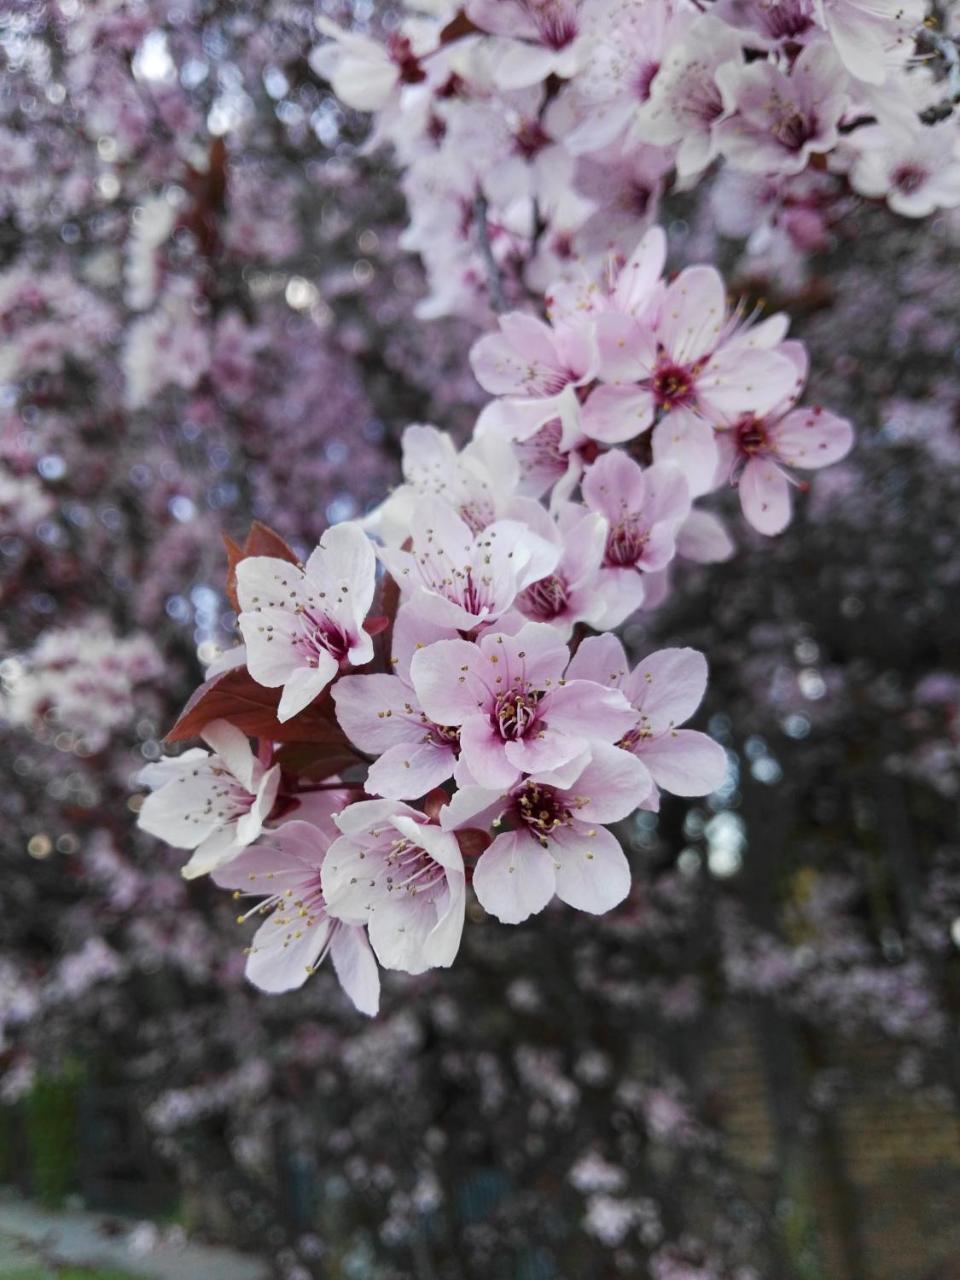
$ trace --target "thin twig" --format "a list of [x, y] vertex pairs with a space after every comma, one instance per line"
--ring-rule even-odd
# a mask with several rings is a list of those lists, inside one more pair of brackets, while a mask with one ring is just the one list
[[492, 251], [490, 242], [487, 215], [488, 207], [486, 197], [479, 191], [474, 202], [474, 213], [477, 231], [478, 248], [484, 261], [486, 269], [489, 298], [492, 309], [497, 313], [502, 313], [506, 308], [500, 272]]

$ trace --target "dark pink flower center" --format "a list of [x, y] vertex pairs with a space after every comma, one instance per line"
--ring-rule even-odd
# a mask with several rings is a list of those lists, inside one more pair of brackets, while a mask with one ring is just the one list
[[389, 55], [398, 68], [400, 80], [404, 83], [411, 84], [419, 83], [425, 80], [426, 76], [408, 38], [397, 33], [390, 33], [387, 44]]
[[740, 453], [747, 456], [753, 456], [764, 451], [768, 445], [768, 439], [766, 427], [763, 421], [751, 415], [741, 419], [736, 426], [736, 444]]
[[520, 825], [528, 830], [542, 845], [546, 846], [548, 837], [557, 829], [570, 823], [572, 816], [562, 794], [551, 787], [529, 781], [514, 795], [513, 816]]
[[571, 5], [565, 0], [531, 0], [529, 7], [542, 43], [553, 50], [559, 50], [570, 44], [576, 37], [578, 30], [575, 13]]
[[893, 185], [904, 194], [912, 194], [921, 188], [926, 182], [929, 176], [927, 172], [916, 166], [908, 163], [898, 167], [892, 175]]
[[608, 534], [605, 552], [605, 561], [609, 566], [620, 567], [629, 567], [635, 565], [642, 555], [649, 538], [649, 530], [640, 524], [636, 516], [631, 516], [612, 526]]
[[771, 131], [775, 139], [788, 150], [800, 151], [807, 142], [816, 135], [817, 123], [815, 117], [806, 115], [791, 104], [784, 104], [780, 113], [773, 121]]
[[[340, 626], [324, 613], [314, 614], [304, 609], [301, 613], [301, 634], [298, 640], [298, 647], [316, 666], [316, 659], [322, 651], [328, 653], [339, 663], [345, 662], [352, 642]], [[272, 628], [267, 626], [266, 631], [270, 632]]]
[[537, 119], [525, 119], [514, 133], [515, 145], [518, 152], [526, 159], [532, 159], [544, 148], [550, 144], [551, 139]]
[[503, 740], [512, 741], [521, 740], [535, 724], [538, 717], [538, 707], [543, 694], [539, 691], [530, 689], [522, 685], [498, 695], [495, 701], [491, 719]]
[[433, 894], [443, 889], [445, 882], [445, 869], [424, 849], [403, 838], [399, 838], [391, 842], [385, 853], [384, 860], [385, 871], [384, 884], [388, 894], [404, 894], [408, 895]]
[[686, 403], [693, 397], [694, 385], [689, 369], [672, 363], [665, 363], [658, 366], [652, 380], [652, 389], [660, 408], [669, 409]]
[[551, 621], [559, 616], [565, 611], [568, 600], [568, 588], [565, 580], [555, 575], [551, 575], [534, 583], [520, 594], [517, 602], [524, 615], [545, 621]]

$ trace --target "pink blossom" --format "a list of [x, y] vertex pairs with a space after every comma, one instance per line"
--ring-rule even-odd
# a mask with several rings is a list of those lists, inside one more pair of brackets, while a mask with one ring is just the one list
[[708, 667], [702, 654], [692, 649], [667, 649], [654, 652], [631, 671], [621, 642], [610, 634], [584, 639], [571, 663], [570, 674], [582, 677], [588, 673], [611, 687], [621, 690], [639, 715], [639, 723], [620, 740], [618, 746], [633, 753], [646, 769], [650, 782], [642, 807], [655, 810], [659, 807], [659, 788], [681, 796], [705, 795], [719, 788], [727, 772], [727, 757], [721, 745], [699, 731], [680, 728], [695, 712], [705, 693]]
[[418, 506], [411, 520], [411, 551], [382, 548], [379, 556], [405, 596], [423, 617], [440, 625], [468, 631], [483, 623], [491, 623], [508, 611], [520, 591], [555, 568], [559, 549], [514, 520], [497, 521], [475, 535], [447, 503], [437, 498], [425, 498]]
[[500, 317], [500, 333], [487, 335], [476, 342], [470, 352], [471, 366], [482, 388], [495, 395], [508, 397], [508, 404], [523, 413], [528, 435], [561, 412], [561, 396], [566, 388], [575, 388], [590, 382], [596, 374], [597, 350], [592, 326], [581, 323], [569, 323], [552, 326], [522, 312], [513, 312]]
[[373, 657], [372, 640], [362, 627], [373, 598], [375, 579], [375, 556], [367, 536], [354, 524], [340, 524], [327, 530], [303, 568], [273, 557], [247, 557], [237, 565], [237, 588], [241, 609], [239, 624], [247, 650], [247, 663], [251, 676], [261, 685], [284, 688], [276, 714], [281, 723], [300, 712], [322, 692], [344, 664], [361, 666]]
[[925, 9], [924, 0], [816, 0], [818, 19], [826, 28], [845, 67], [856, 78], [872, 85], [879, 85], [886, 81], [892, 67], [906, 60], [913, 48], [912, 35], [923, 20]]
[[[548, 291], [545, 300], [551, 320], [557, 323], [582, 323], [585, 316], [592, 316], [601, 320], [609, 313], [619, 316], [629, 316], [639, 321], [645, 320], [660, 296], [659, 288], [667, 253], [666, 236], [661, 227], [652, 227], [647, 231], [624, 264], [618, 266], [613, 258], [609, 259], [606, 277], [598, 280], [593, 273], [582, 270], [579, 276], [557, 281]], [[616, 334], [610, 341], [616, 343]]]
[[781, 350], [793, 359], [798, 372], [797, 390], [765, 415], [746, 413], [717, 426], [716, 438], [719, 450], [721, 471], [738, 484], [741, 506], [745, 517], [759, 532], [770, 535], [778, 534], [788, 525], [791, 515], [790, 485], [795, 483], [786, 468], [817, 469], [842, 460], [852, 447], [854, 436], [850, 422], [819, 407], [794, 408], [806, 375], [806, 354], [799, 344], [787, 342]]
[[331, 844], [323, 870], [323, 890], [330, 910], [335, 916], [367, 923], [371, 946], [383, 967], [415, 973], [452, 964], [459, 948], [465, 912], [465, 880], [462, 857], [456, 837], [404, 803], [388, 800], [371, 800], [351, 804], [334, 818], [342, 835]]
[[640, 574], [663, 570], [675, 555], [678, 533], [690, 513], [691, 506], [688, 486], [682, 472], [670, 463], [657, 463], [645, 470], [618, 449], [601, 456], [588, 470], [582, 484], [583, 498], [588, 506], [608, 521], [607, 539], [601, 575], [607, 581], [607, 590], [621, 597], [625, 609], [629, 600], [631, 611], [643, 602], [643, 586]]
[[918, 130], [893, 123], [879, 123], [859, 129], [846, 140], [845, 149], [854, 157], [849, 176], [851, 186], [862, 195], [874, 198], [885, 198], [893, 211], [905, 217], [927, 217], [939, 208], [952, 208], [960, 204], [960, 145], [957, 138], [956, 121], [951, 119]]
[[578, 39], [581, 27], [578, 0], [467, 0], [466, 14], [475, 25], [501, 39], [492, 45], [491, 70], [496, 84], [502, 89], [515, 89], [539, 83], [550, 75], [567, 78], [575, 73], [584, 53], [583, 44]]
[[602, 331], [601, 373], [605, 384], [594, 389], [582, 411], [583, 430], [608, 444], [627, 440], [649, 428], [658, 413], [662, 417], [654, 433], [654, 458], [675, 461], [683, 468], [694, 496], [710, 487], [716, 465], [716, 451], [709, 423], [722, 414], [750, 409], [759, 404], [765, 412], [791, 391], [796, 378], [793, 364], [770, 347], [769, 329], [762, 325], [749, 328], [737, 325], [735, 317], [728, 317], [723, 280], [712, 267], [698, 266], [685, 269], [662, 295], [653, 329], [628, 317], [606, 317]]
[[332, 917], [323, 893], [322, 872], [336, 831], [329, 822], [329, 830], [305, 821], [288, 821], [214, 874], [215, 883], [240, 895], [254, 895], [263, 898], [240, 918], [241, 922], [253, 915], [267, 917], [257, 930], [247, 954], [246, 977], [264, 992], [277, 993], [300, 987], [329, 954], [339, 981], [348, 996], [361, 1013], [375, 1015], [379, 1004], [379, 974], [362, 924]]
[[422, 797], [452, 775], [459, 748], [459, 735], [456, 727], [434, 723], [422, 708], [409, 674], [413, 656], [438, 640], [452, 638], [457, 632], [424, 619], [408, 604], [398, 610], [393, 636], [393, 674], [347, 675], [336, 682], [332, 691], [338, 720], [350, 738], [363, 751], [376, 757], [364, 784], [366, 792], [394, 800]]
[[717, 70], [727, 62], [739, 62], [742, 58], [741, 39], [735, 31], [711, 15], [700, 18], [672, 44], [652, 80], [649, 100], [639, 111], [634, 127], [636, 134], [643, 140], [663, 146], [679, 144], [676, 159], [677, 172], [682, 178], [700, 174], [716, 155], [717, 145], [715, 127], [728, 110], [716, 77]]
[[595, 513], [587, 512], [577, 504], [561, 503], [556, 510], [556, 537], [561, 547], [560, 558], [553, 572], [528, 586], [516, 599], [515, 607], [531, 621], [550, 623], [566, 641], [579, 621], [602, 630], [619, 625], [635, 606], [629, 594], [606, 589], [598, 574], [604, 559], [608, 530], [607, 521]]
[[650, 792], [650, 775], [635, 757], [617, 747], [595, 742], [588, 753], [555, 770], [525, 778], [506, 793], [466, 783], [441, 812], [441, 824], [446, 828], [492, 822], [495, 827], [510, 824], [480, 857], [473, 873], [473, 887], [482, 906], [504, 923], [515, 924], [542, 910], [555, 894], [568, 905], [595, 914], [605, 913], [626, 897], [630, 887], [630, 867], [617, 839], [600, 824], [618, 821], [634, 810]]
[[568, 649], [552, 626], [528, 622], [513, 635], [489, 633], [475, 643], [457, 639], [441, 641], [416, 653], [411, 664], [411, 679], [423, 706], [434, 722], [460, 727], [461, 768], [456, 771], [459, 779], [464, 768], [481, 787], [506, 789], [514, 785], [522, 773], [538, 773], [561, 766], [581, 754], [592, 741], [612, 742], [633, 726], [634, 717], [622, 697], [609, 697], [591, 680], [567, 681], [563, 675], [569, 661]]
[[213, 755], [197, 747], [176, 757], [149, 764], [138, 775], [138, 782], [153, 789], [139, 810], [138, 827], [178, 848], [195, 850], [183, 871], [184, 877], [195, 878], [221, 866], [258, 838], [273, 807], [280, 781], [280, 766], [267, 769], [254, 755], [245, 734], [225, 720], [216, 720], [204, 727], [201, 736], [212, 749]]
[[405, 428], [402, 439], [402, 465], [404, 480], [364, 521], [364, 527], [391, 546], [400, 546], [408, 537], [413, 514], [424, 496], [432, 494], [448, 503], [475, 534], [500, 518], [536, 519], [542, 508], [517, 493], [520, 477], [520, 466], [509, 441], [497, 432], [489, 431], [475, 437], [458, 453], [450, 435], [430, 425], [416, 424]]
[[730, 64], [720, 69], [716, 76], [734, 113], [716, 128], [720, 148], [731, 163], [742, 169], [764, 173], [797, 174], [807, 167], [812, 155], [833, 150], [838, 140], [838, 127], [848, 96], [842, 69], [828, 40], [822, 39], [806, 46], [788, 72], [765, 60], [747, 65]]

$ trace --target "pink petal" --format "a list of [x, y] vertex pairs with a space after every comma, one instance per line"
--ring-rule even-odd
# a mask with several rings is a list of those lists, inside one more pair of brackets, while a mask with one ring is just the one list
[[452, 775], [455, 759], [452, 747], [438, 745], [431, 742], [407, 743], [397, 744], [387, 749], [370, 768], [364, 786], [366, 793], [394, 799], [413, 800], [423, 796], [446, 780]]
[[375, 587], [376, 558], [372, 543], [359, 525], [353, 522], [344, 522], [327, 529], [305, 565], [306, 575], [328, 593], [329, 599], [323, 602], [332, 608], [334, 599], [339, 603], [338, 613], [344, 610], [354, 621], [358, 630], [371, 605]]
[[582, 491], [585, 502], [595, 511], [603, 515], [614, 524], [623, 518], [625, 514], [642, 510], [647, 494], [645, 475], [641, 467], [620, 450], [613, 450], [601, 456], [588, 469], [582, 481]]
[[647, 326], [641, 324], [631, 315], [610, 312], [600, 314], [596, 320], [599, 355], [599, 375], [604, 384], [635, 384], [649, 377], [655, 367], [657, 350], [655, 337]]
[[678, 729], [648, 741], [643, 746], [640, 754], [658, 786], [671, 793], [682, 796], [700, 796], [714, 792], [723, 782], [728, 772], [728, 762], [725, 750], [707, 735], [694, 730]]
[[676, 363], [682, 365], [694, 364], [717, 347], [726, 317], [726, 300], [724, 284], [718, 272], [714, 268], [706, 266], [693, 266], [685, 269], [668, 288], [661, 307], [657, 328], [658, 337]]
[[593, 743], [590, 749], [590, 758], [585, 768], [568, 789], [576, 809], [577, 816], [586, 822], [608, 823], [618, 821], [628, 816], [641, 802], [652, 788], [652, 781], [646, 768], [637, 758], [625, 750], [602, 743]]
[[758, 349], [747, 350], [735, 346], [721, 348], [710, 360], [697, 380], [698, 403], [704, 414], [715, 422], [732, 419], [739, 414], [749, 412], [761, 417], [797, 394], [802, 384], [795, 361], [777, 352]]
[[377, 1014], [379, 1006], [380, 984], [377, 966], [364, 929], [358, 926], [340, 924], [335, 933], [330, 948], [330, 954], [334, 969], [344, 991], [359, 1011], [371, 1017]]
[[248, 980], [261, 990], [270, 993], [278, 993], [295, 989], [303, 985], [322, 951], [333, 925], [325, 914], [319, 915], [313, 924], [297, 921], [296, 912], [288, 912], [282, 907], [269, 915], [254, 935], [245, 970]]
[[451, 726], [461, 724], [467, 717], [474, 716], [480, 707], [491, 708], [495, 695], [490, 664], [478, 645], [461, 639], [439, 641], [417, 652], [410, 663], [411, 681], [422, 708], [434, 723]]
[[201, 732], [201, 737], [221, 759], [236, 779], [252, 794], [256, 790], [254, 780], [257, 763], [248, 739], [242, 731], [225, 720], [220, 719], [207, 724]]
[[629, 864], [617, 839], [602, 826], [591, 827], [576, 821], [571, 827], [559, 829], [551, 838], [550, 851], [555, 861], [556, 894], [566, 905], [594, 914], [602, 914], [624, 900], [630, 891], [631, 877]]
[[488, 717], [473, 715], [464, 721], [460, 733], [461, 758], [480, 787], [503, 791], [515, 783], [519, 776], [520, 769], [510, 762], [505, 752], [503, 739], [493, 727]]
[[288, 720], [311, 704], [324, 690], [337, 673], [338, 669], [337, 661], [328, 652], [319, 652], [316, 658], [316, 667], [301, 667], [293, 672], [285, 681], [280, 701], [277, 708], [277, 719], [282, 723]]
[[553, 896], [555, 887], [555, 864], [551, 855], [527, 834], [512, 832], [497, 837], [480, 858], [474, 870], [473, 888], [483, 909], [505, 924], [517, 924], [542, 910]]
[[694, 509], [680, 529], [677, 539], [677, 551], [680, 556], [704, 564], [724, 562], [734, 554], [735, 546], [722, 520], [713, 513]]
[[652, 439], [654, 460], [658, 463], [672, 463], [681, 469], [686, 479], [691, 496], [696, 497], [710, 491], [714, 486], [718, 462], [718, 454], [712, 426], [691, 408], [676, 408], [667, 413], [654, 430]]
[[625, 312], [635, 315], [642, 314], [649, 305], [664, 268], [666, 257], [666, 237], [662, 228], [654, 226], [647, 231], [619, 274], [615, 292], [616, 303]]
[[628, 701], [619, 691], [605, 687], [606, 682], [596, 683], [591, 679], [568, 679], [564, 686], [547, 695], [545, 715], [550, 726], [583, 741], [590, 739], [611, 742], [618, 740], [637, 722], [637, 714]]
[[569, 665], [566, 675], [568, 680], [588, 680], [613, 688], [620, 688], [629, 670], [629, 664], [622, 644], [618, 638], [610, 633], [594, 637], [588, 637], [582, 641]]
[[845, 457], [852, 447], [854, 439], [853, 429], [849, 421], [819, 408], [796, 409], [768, 429], [768, 434], [780, 460], [787, 465], [807, 469], [815, 469], [835, 463]]
[[372, 674], [342, 677], [333, 685], [332, 694], [335, 703], [337, 719], [351, 741], [365, 753], [377, 755], [398, 743], [414, 744], [422, 741], [425, 731], [423, 720], [413, 689], [397, 676]]
[[761, 533], [772, 536], [778, 534], [789, 524], [791, 516], [790, 484], [776, 463], [769, 459], [753, 458], [747, 464], [740, 478], [739, 489], [741, 505], [744, 515], [751, 525]]
[[654, 652], [641, 661], [631, 675], [624, 690], [644, 718], [652, 734], [659, 735], [684, 722], [692, 716], [702, 700], [707, 684], [707, 663], [703, 654], [691, 648], [668, 648]]
[[580, 424], [585, 434], [591, 438], [606, 443], [619, 443], [631, 440], [648, 429], [652, 425], [655, 405], [653, 395], [648, 389], [638, 386], [618, 386], [602, 385], [594, 388], [586, 402], [581, 409]]

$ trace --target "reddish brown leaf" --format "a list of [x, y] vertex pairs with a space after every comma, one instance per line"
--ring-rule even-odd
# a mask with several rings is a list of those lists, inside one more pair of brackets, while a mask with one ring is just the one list
[[434, 823], [438, 820], [440, 809], [449, 802], [451, 796], [441, 787], [437, 787], [428, 793], [423, 800], [423, 809], [428, 818]]
[[225, 591], [233, 608], [238, 613], [240, 608], [236, 592], [236, 567], [240, 560], [252, 556], [271, 556], [299, 565], [298, 557], [282, 538], [267, 526], [258, 521], [254, 521], [242, 547], [224, 533], [223, 540], [227, 551], [228, 567]]
[[221, 534], [227, 555], [227, 573], [225, 590], [229, 601], [234, 611], [240, 613], [240, 608], [236, 593], [236, 566], [244, 555], [243, 549], [228, 534]]
[[272, 556], [296, 564], [300, 563], [299, 558], [280, 535], [261, 522], [253, 521], [244, 546], [244, 556]]
[[275, 760], [286, 772], [295, 774], [298, 778], [316, 782], [322, 782], [362, 762], [338, 726], [330, 725], [329, 742], [300, 742], [284, 744], [276, 754]]
[[455, 16], [440, 32], [439, 40], [440, 44], [444, 45], [478, 32], [480, 29], [471, 21], [463, 10], [459, 10]]
[[250, 736], [281, 742], [325, 743], [330, 741], [333, 730], [344, 738], [333, 718], [332, 701], [327, 691], [319, 700], [291, 719], [281, 724], [275, 716], [281, 690], [265, 688], [254, 681], [245, 668], [239, 667], [223, 672], [204, 683], [192, 695], [166, 738], [168, 742], [184, 741], [198, 736], [205, 725], [216, 719], [226, 719]]
[[372, 637], [376, 636], [387, 629], [390, 625], [391, 619], [383, 615], [377, 616], [369, 616], [363, 624], [364, 630]]
[[480, 829], [468, 828], [456, 832], [456, 837], [463, 857], [467, 860], [475, 860], [487, 849], [492, 842], [492, 838], [487, 832]]

